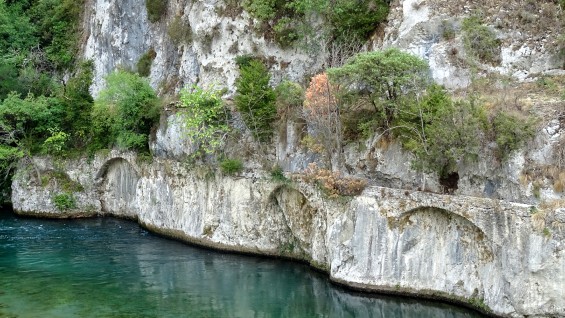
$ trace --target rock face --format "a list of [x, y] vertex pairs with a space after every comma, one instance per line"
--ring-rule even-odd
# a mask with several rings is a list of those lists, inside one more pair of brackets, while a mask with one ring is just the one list
[[[449, 299], [492, 310], [496, 315], [512, 317], [565, 316], [565, 202], [560, 171], [547, 171], [564, 141], [562, 122], [555, 120], [547, 123], [529, 146], [504, 162], [495, 159], [487, 144], [478, 161], [458, 168], [458, 186], [453, 196], [439, 195], [443, 188], [435, 177], [411, 170], [412, 156], [396, 143], [384, 145], [379, 138], [349, 143], [344, 150], [344, 168], [349, 174], [364, 177], [373, 183], [360, 196], [345, 200], [327, 199], [316, 187], [300, 182], [272, 182], [260, 161], [277, 162], [288, 174], [301, 171], [320, 157], [300, 147], [306, 124], [288, 121], [276, 137], [275, 146], [262, 153], [244, 137], [233, 147], [251, 154], [244, 172], [235, 177], [223, 176], [217, 169], [186, 163], [194, 147], [183, 132], [182, 113], [164, 117], [149, 147], [156, 158], [146, 163], [132, 153], [111, 152], [97, 155], [94, 159], [58, 160], [36, 157], [28, 167], [21, 167], [13, 183], [12, 203], [17, 213], [55, 217], [77, 217], [93, 215], [112, 215], [137, 219], [145, 227], [168, 236], [215, 248], [299, 259], [327, 272], [332, 280], [355, 288]], [[173, 94], [189, 84], [225, 86], [231, 95], [238, 71], [233, 58], [251, 53], [266, 58], [274, 83], [286, 78], [299, 82], [322, 69], [326, 57], [324, 52], [303, 52], [297, 49], [281, 49], [253, 29], [250, 15], [228, 5], [234, 1], [202, 0], [169, 0], [166, 14], [157, 22], [149, 22], [145, 6], [138, 1], [89, 0], [85, 9], [83, 56], [94, 61], [95, 75], [92, 91], [95, 96], [103, 86], [103, 77], [118, 67], [134, 70], [139, 59], [150, 50], [156, 51], [149, 77], [152, 86], [160, 92]], [[468, 87], [472, 75], [502, 74], [524, 82], [538, 75], [558, 73], [563, 62], [553, 51], [558, 32], [550, 32], [555, 25], [539, 23], [539, 31], [522, 19], [551, 13], [556, 3], [513, 0], [475, 0], [462, 3], [433, 0], [391, 0], [391, 13], [381, 35], [366, 48], [398, 47], [428, 60], [434, 81], [454, 89]], [[461, 32], [462, 21], [479, 9], [487, 13], [485, 22], [501, 43], [497, 65], [469, 62]], [[73, 195], [77, 207], [61, 211], [54, 202], [55, 195]]]
[[94, 61], [94, 83], [91, 92], [96, 96], [104, 84], [103, 78], [115, 69], [119, 67], [136, 71], [136, 65], [141, 56], [153, 48], [156, 55], [151, 68], [150, 81], [153, 87], [162, 92], [173, 93], [184, 86], [198, 83], [204, 87], [213, 84], [233, 89], [238, 70], [234, 60], [237, 55], [254, 54], [271, 61], [269, 66], [275, 82], [285, 78], [299, 82], [304, 76], [320, 69], [324, 59], [319, 50], [308, 54], [295, 49], [282, 49], [254, 30], [253, 23], [247, 13], [234, 9], [238, 12], [230, 12], [229, 5], [217, 0], [194, 1], [190, 0], [169, 0], [166, 13], [158, 22], [149, 22], [144, 2], [137, 1], [90, 0], [87, 5], [83, 28], [86, 35], [83, 56]]
[[[215, 248], [269, 255], [281, 255], [308, 261], [312, 265], [328, 272], [332, 280], [352, 287], [451, 299], [488, 307], [496, 314], [510, 317], [565, 316], [565, 216], [562, 210], [534, 211], [527, 205], [482, 198], [444, 195], [379, 187], [369, 187], [360, 196], [347, 200], [334, 200], [324, 197], [316, 188], [302, 182], [279, 183], [261, 175], [228, 177], [209, 168], [189, 166], [178, 161], [157, 157], [150, 163], [139, 161], [134, 154], [113, 151], [106, 155], [98, 155], [92, 160], [53, 161], [46, 158], [34, 158], [32, 167], [21, 169], [13, 184], [13, 205], [18, 213], [42, 216], [71, 217], [102, 214], [134, 218], [148, 228], [172, 237]], [[53, 203], [53, 196], [65, 191], [59, 181], [41, 182], [41, 175], [61, 168], [72, 182], [83, 185], [74, 189], [77, 208], [60, 211]]]

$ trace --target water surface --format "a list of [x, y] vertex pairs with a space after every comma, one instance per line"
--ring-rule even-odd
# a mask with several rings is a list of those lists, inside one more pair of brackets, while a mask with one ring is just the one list
[[348, 292], [331, 284], [324, 275], [312, 271], [305, 265], [284, 261], [221, 253], [189, 246], [178, 242], [158, 237], [140, 228], [136, 223], [112, 218], [101, 218], [74, 220], [45, 220], [18, 218], [9, 213], [0, 211], [0, 317], [314, 317], [381, 317], [385, 318], [408, 317], [482, 317], [477, 313], [443, 304]]

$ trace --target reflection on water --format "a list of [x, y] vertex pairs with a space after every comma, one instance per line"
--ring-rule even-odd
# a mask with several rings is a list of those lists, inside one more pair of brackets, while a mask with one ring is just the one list
[[311, 271], [306, 266], [289, 262], [227, 254], [204, 250], [154, 236], [132, 222], [108, 218], [57, 221], [15, 218], [12, 214], [0, 212], [0, 317], [313, 317], [481, 317], [477, 314], [446, 305], [386, 297], [368, 297], [364, 294], [351, 293], [331, 285], [324, 276]]

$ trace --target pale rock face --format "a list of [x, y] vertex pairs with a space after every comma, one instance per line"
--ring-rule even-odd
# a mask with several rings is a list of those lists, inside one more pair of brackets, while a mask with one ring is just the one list
[[[212, 85], [226, 87], [233, 94], [235, 80], [238, 75], [238, 70], [234, 60], [236, 56], [247, 54], [262, 56], [271, 61], [270, 70], [273, 75], [273, 82], [277, 83], [284, 79], [301, 82], [306, 75], [314, 73], [320, 69], [325, 59], [318, 51], [307, 54], [294, 49], [282, 49], [255, 32], [253, 28], [253, 21], [245, 12], [235, 17], [221, 16], [222, 3], [216, 0], [195, 1], [175, 0], [169, 1], [168, 10], [161, 20], [155, 23], [149, 22], [144, 3], [137, 1], [91, 0], [84, 21], [87, 37], [83, 52], [84, 58], [94, 60], [95, 76], [91, 91], [95, 97], [104, 85], [103, 78], [118, 67], [135, 70], [138, 59], [152, 47], [157, 54], [151, 69], [150, 84], [159, 91], [168, 86], [174, 92], [185, 86], [196, 83], [205, 87]], [[184, 22], [189, 22], [192, 34], [192, 41], [175, 45], [166, 32], [177, 15]]]
[[[370, 186], [361, 195], [350, 200], [332, 200], [324, 197], [316, 188], [301, 182], [286, 184], [272, 182], [265, 178], [226, 177], [217, 171], [200, 168], [189, 168], [177, 161], [156, 157], [152, 163], [137, 162], [135, 154], [113, 151], [109, 154], [96, 156], [93, 160], [70, 160], [56, 163], [46, 158], [34, 158], [34, 168], [21, 170], [13, 184], [13, 205], [18, 213], [42, 216], [67, 217], [100, 214], [134, 218], [151, 230], [187, 241], [217, 248], [268, 255], [283, 255], [308, 261], [312, 265], [328, 272], [332, 280], [357, 288], [481, 301], [497, 314], [512, 317], [560, 316], [565, 314], [565, 227], [563, 210], [555, 210], [544, 217], [549, 234], [535, 226], [536, 221], [529, 206], [490, 199], [446, 195]], [[52, 202], [52, 196], [60, 191], [56, 182], [37, 183], [33, 174], [53, 170], [55, 164], [66, 171], [70, 179], [81, 183], [85, 189], [76, 191], [77, 209], [59, 211]]]
[[[440, 9], [451, 4], [433, 0], [426, 1], [420, 0], [398, 0], [391, 3], [391, 11], [385, 31], [384, 39], [374, 39], [373, 46], [377, 48], [396, 47], [416, 55], [428, 61], [434, 81], [450, 89], [465, 88], [471, 83], [471, 72], [468, 64], [463, 61], [467, 58], [462, 41], [461, 21], [472, 14], [468, 7], [460, 4], [453, 5], [459, 10], [448, 15]], [[543, 39], [534, 40], [535, 46], [521, 34], [512, 28], [505, 29], [496, 29], [497, 38], [504, 39], [501, 50], [499, 67], [479, 63], [479, 69], [483, 72], [490, 72], [513, 76], [517, 80], [526, 81], [543, 74], [563, 74], [562, 68], [563, 62], [550, 48], [549, 43]], [[445, 23], [450, 24], [456, 33], [455, 39], [444, 39], [442, 34]]]

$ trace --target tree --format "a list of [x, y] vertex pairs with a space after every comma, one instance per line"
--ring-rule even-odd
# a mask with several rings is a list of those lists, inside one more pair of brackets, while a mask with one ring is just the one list
[[181, 114], [187, 129], [187, 137], [193, 142], [198, 144], [200, 151], [206, 154], [212, 153], [219, 149], [223, 146], [229, 131], [228, 118], [228, 112], [221, 98], [221, 91], [210, 88], [206, 90], [193, 85], [192, 89], [184, 88], [180, 94], [180, 107], [187, 110]]
[[330, 84], [326, 72], [313, 77], [305, 93], [304, 110], [304, 117], [309, 127], [309, 131], [318, 143], [322, 144], [326, 156], [332, 166], [332, 157], [340, 157], [343, 138], [342, 126], [339, 106], [334, 91], [334, 87]]
[[[441, 183], [449, 180], [451, 175], [457, 172], [457, 165], [461, 162], [469, 162], [477, 160], [488, 123], [484, 110], [475, 99], [459, 101], [453, 101], [444, 88], [438, 85], [431, 85], [420, 99], [407, 102], [394, 123], [393, 132], [402, 143], [403, 147], [414, 154], [413, 167], [418, 170], [430, 173], [437, 173]], [[444, 185], [449, 192], [455, 189], [448, 182]]]
[[270, 75], [265, 65], [260, 61], [254, 58], [243, 56], [236, 61], [240, 69], [240, 75], [237, 79], [235, 84], [237, 90], [235, 98], [236, 109], [241, 113], [243, 119], [247, 126], [252, 132], [254, 137], [260, 141], [266, 141], [271, 137], [273, 129], [272, 124], [276, 118], [277, 110], [275, 102], [276, 98], [276, 94], [269, 84], [270, 80]]
[[351, 103], [362, 101], [372, 106], [374, 110], [381, 118], [381, 125], [386, 129], [390, 128], [392, 123], [399, 111], [400, 99], [409, 98], [420, 93], [429, 83], [428, 66], [425, 61], [411, 54], [393, 48], [382, 51], [368, 52], [358, 54], [352, 58], [342, 67], [329, 69], [327, 72], [331, 81], [338, 85], [342, 95], [347, 96]]
[[148, 145], [148, 135], [152, 126], [159, 116], [158, 99], [154, 91], [146, 80], [134, 74], [118, 70], [106, 76], [106, 88], [101, 91], [94, 104], [92, 115], [93, 126], [95, 138], [98, 147], [116, 146], [123, 149], [134, 149], [146, 152]]

